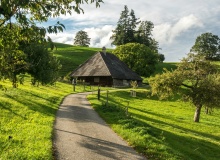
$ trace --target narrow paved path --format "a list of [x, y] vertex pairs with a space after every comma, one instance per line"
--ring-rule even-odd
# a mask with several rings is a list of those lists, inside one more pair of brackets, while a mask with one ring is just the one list
[[144, 160], [145, 158], [137, 154], [132, 148], [128, 146], [126, 142], [124, 141], [113, 132], [108, 126], [98, 115], [91, 107], [89, 102], [87, 101], [86, 96], [89, 93], [81, 93], [77, 94], [72, 94], [66, 97], [63, 102], [60, 106], [56, 116], [56, 121], [54, 127], [54, 136], [53, 145], [56, 159], [61, 160], [111, 160], [109, 159], [118, 160]]

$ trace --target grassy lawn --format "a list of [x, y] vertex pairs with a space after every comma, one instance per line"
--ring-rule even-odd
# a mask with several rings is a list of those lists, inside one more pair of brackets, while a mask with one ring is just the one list
[[[168, 101], [160, 101], [154, 97], [150, 97], [148, 89], [137, 89], [137, 97], [130, 97], [130, 90], [110, 91], [109, 94], [108, 107], [104, 106], [106, 102], [106, 93], [102, 93], [101, 100], [98, 102], [96, 95], [89, 95], [88, 98], [95, 109], [106, 121], [112, 128], [117, 133], [126, 140], [139, 152], [145, 154], [149, 159], [170, 160], [184, 159], [189, 160], [220, 160], [220, 134], [219, 130], [220, 126], [220, 110], [215, 110], [211, 115], [207, 115], [202, 110], [200, 123], [193, 122], [194, 109], [195, 108], [188, 103], [179, 101], [177, 96], [176, 99], [171, 99]], [[128, 105], [128, 115], [126, 115], [126, 108]]]
[[[27, 79], [23, 85], [19, 85], [17, 89], [11, 88], [11, 83], [7, 81], [3, 82], [0, 82], [0, 85], [4, 85], [7, 89], [6, 93], [0, 89], [0, 159], [3, 160], [14, 159], [12, 160], [29, 159], [52, 159], [52, 133], [53, 125], [55, 118], [55, 114], [63, 98], [67, 95], [71, 93], [73, 89], [72, 85], [63, 83], [57, 82], [55, 86], [41, 86], [37, 87], [31, 86], [29, 81]], [[76, 92], [83, 92], [84, 90], [84, 86], [76, 86]], [[90, 87], [86, 85], [85, 91], [90, 91]], [[96, 89], [93, 86], [92, 89]]]

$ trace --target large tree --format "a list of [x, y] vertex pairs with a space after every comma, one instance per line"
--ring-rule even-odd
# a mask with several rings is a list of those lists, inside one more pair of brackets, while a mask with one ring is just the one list
[[122, 11], [119, 19], [115, 30], [113, 30], [113, 35], [111, 37], [112, 41], [113, 40], [112, 44], [118, 46], [118, 45], [122, 45], [127, 43], [136, 42], [135, 36], [136, 32], [135, 30], [137, 25], [140, 23], [138, 19], [135, 15], [134, 10], [129, 11], [129, 10], [125, 4], [124, 9], [123, 11]]
[[198, 54], [194, 54], [190, 53], [187, 57], [183, 59], [176, 70], [172, 71], [165, 70], [164, 74], [159, 75], [159, 74], [154, 77], [150, 78], [149, 82], [152, 89], [152, 95], [157, 95], [161, 98], [166, 98], [170, 96], [173, 96], [178, 93], [182, 95], [185, 100], [189, 100], [196, 108], [194, 116], [194, 121], [199, 123], [201, 110], [203, 106], [209, 109], [215, 107], [220, 107], [220, 75], [218, 69], [214, 64], [207, 60], [206, 60], [204, 56]]
[[74, 45], [78, 46], [82, 46], [87, 47], [90, 45], [90, 39], [87, 33], [87, 32], [80, 30], [82, 31], [79, 31], [77, 32], [75, 37], [74, 40]]
[[117, 46], [116, 48], [113, 52], [116, 56], [126, 64], [127, 64], [129, 68], [130, 68], [134, 71], [143, 76], [150, 76], [155, 70], [155, 65], [157, 64], [158, 60], [158, 54], [152, 50], [148, 47], [142, 44], [136, 43], [126, 43], [128, 44]]
[[218, 36], [211, 33], [204, 33], [202, 34], [196, 38], [195, 44], [192, 46], [191, 51], [192, 52], [205, 56], [206, 59], [209, 60], [220, 60], [220, 40]]
[[123, 45], [127, 43], [138, 43], [146, 45], [146, 46], [155, 51], [158, 52], [159, 47], [158, 43], [152, 36], [152, 31], [154, 27], [154, 24], [150, 21], [140, 21], [139, 18], [136, 17], [135, 14], [134, 10], [128, 11], [130, 10], [126, 7], [128, 6], [124, 6], [124, 10], [122, 11], [116, 27], [114, 31], [113, 29], [113, 34], [110, 39], [112, 40], [112, 44], [116, 46]]
[[[20, 73], [30, 72], [30, 66], [36, 66], [37, 62], [43, 62], [47, 69], [47, 75], [50, 76], [49, 71], [54, 72], [58, 67], [59, 69], [59, 64], [55, 58], [46, 51], [44, 50], [47, 44], [46, 33], [56, 33], [60, 31], [63, 31], [64, 25], [59, 22], [53, 26], [49, 26], [46, 28], [37, 26], [35, 22], [45, 22], [51, 17], [57, 17], [61, 15], [70, 14], [74, 11], [78, 13], [83, 12], [83, 9], [79, 5], [85, 2], [86, 3], [95, 3], [98, 7], [102, 0], [70, 0], [49, 0], [45, 1], [31, 0], [2, 0], [0, 3], [0, 79], [5, 78], [9, 78], [12, 82], [14, 87], [16, 87], [17, 79], [17, 75], [22, 74]], [[39, 54], [40, 49], [45, 54]], [[29, 58], [35, 58], [38, 57], [38, 60]], [[32, 74], [32, 76], [36, 76], [36, 74]], [[31, 45], [33, 48], [29, 49]], [[42, 79], [37, 79], [40, 80], [42, 83]], [[31, 69], [35, 69], [34, 67]], [[47, 60], [43, 59], [46, 58]]]

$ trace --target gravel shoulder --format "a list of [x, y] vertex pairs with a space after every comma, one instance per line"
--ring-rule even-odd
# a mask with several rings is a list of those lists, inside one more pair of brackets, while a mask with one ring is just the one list
[[59, 160], [108, 160], [112, 159], [117, 160], [144, 160], [145, 158], [137, 153], [134, 149], [130, 147], [127, 143], [114, 132], [108, 126], [99, 116], [92, 108], [86, 97], [90, 93], [79, 93], [69, 95], [64, 99], [57, 112], [56, 119], [54, 126], [54, 130], [53, 145], [55, 158]]

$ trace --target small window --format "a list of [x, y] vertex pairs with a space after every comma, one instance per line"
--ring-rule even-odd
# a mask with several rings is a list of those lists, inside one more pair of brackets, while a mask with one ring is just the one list
[[99, 77], [94, 77], [94, 82], [99, 82], [100, 81]]

